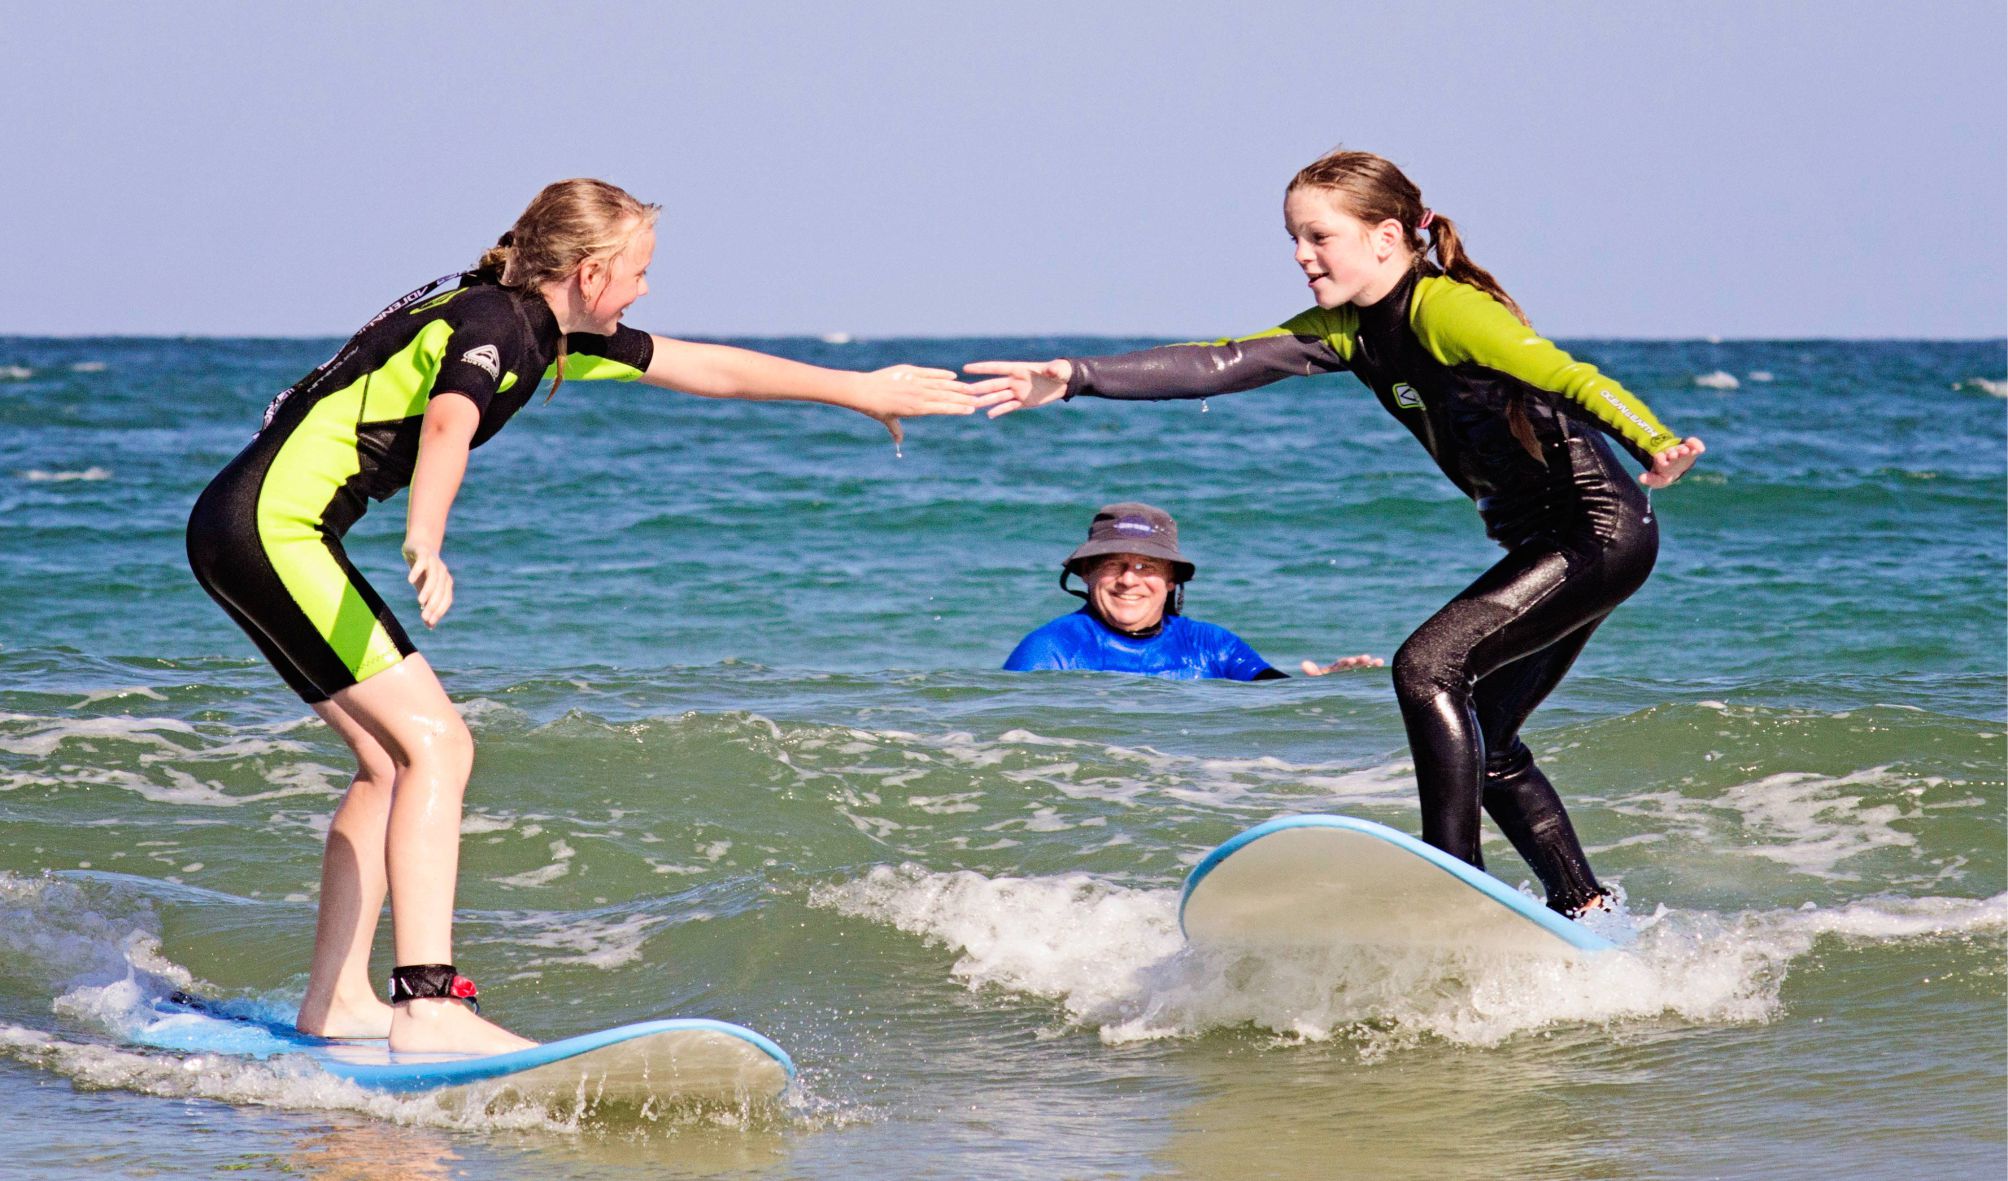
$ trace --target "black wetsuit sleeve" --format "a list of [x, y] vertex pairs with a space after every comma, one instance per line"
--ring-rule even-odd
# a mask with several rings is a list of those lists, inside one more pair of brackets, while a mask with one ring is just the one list
[[444, 318], [452, 333], [444, 346], [428, 397], [451, 392], [467, 396], [484, 415], [506, 379], [520, 360], [524, 349], [523, 330], [514, 312], [502, 300], [465, 298], [452, 305]]
[[574, 333], [565, 338], [568, 353], [563, 374], [567, 380], [634, 380], [645, 373], [653, 357], [653, 335], [622, 324], [610, 335]]
[[1088, 396], [1127, 400], [1164, 400], [1197, 398], [1250, 390], [1289, 377], [1336, 372], [1347, 368], [1352, 337], [1338, 313], [1314, 308], [1281, 326], [1245, 337], [1169, 345], [1113, 356], [1067, 358], [1073, 370], [1065, 397]]
[[1252, 677], [1252, 681], [1267, 681], [1279, 679], [1289, 679], [1289, 675], [1271, 666], [1263, 669]]

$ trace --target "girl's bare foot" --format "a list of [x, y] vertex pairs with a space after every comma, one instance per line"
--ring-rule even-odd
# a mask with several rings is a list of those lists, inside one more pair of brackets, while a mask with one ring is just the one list
[[330, 1039], [379, 1039], [388, 1036], [393, 1023], [392, 1007], [371, 995], [367, 1000], [351, 1004], [332, 1004], [319, 1014], [310, 1014], [307, 1006], [303, 1005], [296, 1019], [296, 1028], [303, 1033]]
[[535, 1042], [518, 1036], [479, 1016], [460, 1000], [437, 997], [400, 1002], [392, 1008], [388, 1047], [395, 1052], [442, 1052], [480, 1054], [496, 1054], [533, 1047]]

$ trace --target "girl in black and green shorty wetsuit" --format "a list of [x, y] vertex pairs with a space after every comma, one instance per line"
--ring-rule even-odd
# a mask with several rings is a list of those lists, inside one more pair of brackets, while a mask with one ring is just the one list
[[[306, 1032], [337, 1037], [389, 1037], [392, 1050], [496, 1052], [530, 1045], [457, 1003], [474, 992], [451, 962], [451, 920], [462, 796], [472, 764], [472, 738], [428, 665], [384, 602], [344, 554], [341, 539], [368, 505], [410, 487], [404, 550], [424, 623], [434, 626], [452, 605], [452, 579], [441, 553], [447, 517], [472, 449], [490, 439], [527, 401], [542, 380], [628, 379], [710, 397], [820, 401], [857, 410], [883, 422], [898, 440], [901, 416], [972, 413], [981, 403], [949, 372], [896, 366], [870, 374], [829, 370], [738, 349], [670, 340], [620, 325], [625, 308], [646, 291], [656, 209], [599, 180], [573, 180], [548, 186], [480, 266], [448, 290], [420, 289], [383, 311], [331, 360], [273, 401], [261, 431], [203, 492], [188, 523], [188, 553], [198, 579], [294, 689], [351, 746], [359, 768], [330, 825], [312, 967], [297, 1024]], [[368, 976], [369, 947], [387, 889], [391, 901], [396, 960], [389, 1007], [377, 997]]]
[[1425, 841], [1481, 868], [1479, 810], [1488, 811], [1543, 882], [1550, 907], [1571, 915], [1598, 904], [1603, 895], [1563, 806], [1518, 734], [1524, 721], [1561, 679], [1603, 618], [1642, 584], [1654, 564], [1659, 539], [1648, 499], [1617, 463], [1606, 435], [1648, 467], [1640, 481], [1655, 488], [1675, 481], [1704, 449], [1700, 440], [1675, 436], [1621, 386], [1532, 332], [1497, 282], [1463, 255], [1454, 225], [1424, 208], [1418, 190], [1392, 164], [1366, 152], [1334, 152], [1300, 171], [1286, 192], [1286, 222], [1318, 306], [1273, 329], [1247, 337], [1035, 364], [984, 361], [967, 369], [1000, 376], [975, 388], [1010, 395], [991, 414], [1082, 395], [1121, 399], [1192, 398], [1250, 389], [1290, 376], [1351, 370], [1422, 444], [1448, 478], [1475, 501], [1489, 534], [1508, 554], [1421, 626], [1395, 654], [1393, 676], [1416, 767]]

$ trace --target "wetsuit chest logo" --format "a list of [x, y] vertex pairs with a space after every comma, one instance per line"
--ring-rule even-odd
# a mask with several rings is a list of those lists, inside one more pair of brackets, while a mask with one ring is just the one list
[[1407, 383], [1396, 383], [1392, 389], [1393, 400], [1398, 407], [1409, 409], [1422, 408], [1423, 402], [1420, 393]]

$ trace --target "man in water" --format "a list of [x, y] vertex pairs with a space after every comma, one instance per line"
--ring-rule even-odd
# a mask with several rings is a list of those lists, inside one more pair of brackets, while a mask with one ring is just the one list
[[[1178, 549], [1176, 522], [1167, 512], [1147, 504], [1127, 502], [1103, 506], [1092, 518], [1088, 537], [1062, 564], [1061, 588], [1087, 601], [1081, 610], [1046, 623], [1023, 638], [1002, 666], [1008, 671], [1059, 669], [1122, 672], [1185, 680], [1214, 678], [1253, 681], [1286, 678], [1232, 631], [1182, 615], [1184, 588], [1197, 569]], [[1323, 665], [1307, 660], [1300, 665], [1304, 674], [1316, 676], [1343, 669], [1382, 666], [1382, 659], [1360, 654]], [[1070, 577], [1081, 577], [1088, 589], [1078, 591], [1067, 584]]]

